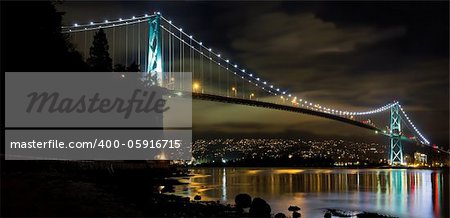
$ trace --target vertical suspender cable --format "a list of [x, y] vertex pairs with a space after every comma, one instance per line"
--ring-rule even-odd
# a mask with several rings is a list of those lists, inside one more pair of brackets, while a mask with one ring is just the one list
[[112, 35], [112, 42], [113, 40], [112, 44], [113, 48], [112, 54], [113, 52], [112, 65], [114, 66], [112, 66], [114, 70], [115, 62], [115, 27], [113, 27], [112, 30], [113, 34]]
[[137, 63], [139, 67], [140, 71], [142, 71], [141, 60], [141, 46], [140, 48], [141, 41], [140, 28], [141, 24], [140, 22], [136, 25], [138, 25], [138, 63]]
[[125, 51], [125, 67], [128, 67], [128, 25], [126, 25], [125, 28], [126, 28], [125, 31], [125, 36], [126, 34], [125, 41], [125, 48], [126, 46]]
[[88, 38], [87, 35], [87, 31], [84, 31], [84, 57], [86, 62], [87, 58], [87, 42]]

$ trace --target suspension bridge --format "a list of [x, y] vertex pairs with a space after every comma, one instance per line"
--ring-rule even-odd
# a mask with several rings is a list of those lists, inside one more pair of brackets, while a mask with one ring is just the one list
[[[390, 141], [388, 161], [392, 165], [405, 165], [402, 141], [408, 141], [420, 146], [428, 146], [435, 150], [448, 153], [436, 146], [432, 146], [430, 142], [418, 129], [399, 102], [394, 101], [377, 108], [365, 111], [353, 111], [329, 107], [298, 96], [260, 77], [255, 73], [249, 71], [229, 58], [225, 57], [188, 33], [182, 28], [163, 16], [159, 12], [155, 13], [98, 22], [91, 22], [84, 24], [76, 24], [62, 27], [62, 32], [70, 35], [72, 41], [86, 60], [89, 56], [89, 49], [92, 43], [94, 34], [101, 29], [105, 32], [109, 43], [109, 52], [114, 66], [128, 66], [132, 64], [138, 66], [143, 78], [152, 78], [152, 84], [171, 88], [173, 90], [189, 92], [194, 99], [253, 106], [302, 113], [339, 121], [374, 131], [379, 134], [389, 137]], [[192, 86], [186, 87], [176, 85], [175, 78], [182, 78], [183, 72], [192, 72]], [[388, 125], [384, 128], [371, 121], [370, 117], [378, 114], [388, 114]]]

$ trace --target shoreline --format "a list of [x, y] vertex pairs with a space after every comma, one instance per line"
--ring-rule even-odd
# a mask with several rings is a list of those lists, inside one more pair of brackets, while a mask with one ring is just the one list
[[[217, 201], [208, 201], [196, 200], [177, 195], [172, 192], [175, 186], [185, 184], [174, 178], [191, 177], [187, 170], [191, 168], [207, 168], [203, 166], [184, 168], [174, 167], [162, 169], [146, 168], [120, 169], [113, 170], [109, 168], [87, 167], [78, 167], [74, 165], [48, 163], [28, 168], [2, 171], [2, 212], [1, 216], [122, 216], [126, 217], [135, 216], [201, 216], [234, 217], [241, 216], [235, 205], [221, 203]], [[334, 215], [338, 215], [338, 211], [348, 211], [342, 214], [356, 212], [340, 208], [324, 208], [324, 216], [327, 211]], [[361, 211], [360, 217], [393, 217], [386, 215]], [[325, 167], [292, 167], [299, 168], [320, 169]], [[337, 167], [333, 169], [356, 169]], [[273, 216], [280, 211], [272, 211]]]
[[293, 168], [297, 169], [301, 168], [308, 169], [405, 169], [436, 170], [450, 170], [450, 167], [416, 167], [398, 166], [400, 167], [394, 166], [244, 166], [224, 165], [194, 165], [190, 166], [185, 166], [183, 167], [190, 168], [209, 168], [213, 167], [224, 168], [256, 168], [254, 167], [263, 168]]

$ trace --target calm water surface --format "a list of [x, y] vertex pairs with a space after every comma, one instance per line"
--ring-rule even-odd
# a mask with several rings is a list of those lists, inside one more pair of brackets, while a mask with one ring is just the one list
[[447, 170], [374, 169], [316, 169], [294, 168], [194, 168], [190, 171], [194, 175], [189, 178], [179, 178], [188, 184], [175, 187], [176, 194], [193, 198], [196, 194], [202, 196], [202, 200], [219, 200], [224, 203], [234, 204], [234, 197], [240, 193], [247, 193], [254, 197], [260, 197], [266, 200], [270, 205], [274, 214], [280, 212], [291, 215], [287, 208], [291, 205], [296, 205], [302, 208], [301, 213], [303, 217], [323, 217], [323, 208], [330, 208], [374, 212], [402, 217], [415, 217], [419, 218], [434, 217], [448, 217], [449, 194], [449, 175]]

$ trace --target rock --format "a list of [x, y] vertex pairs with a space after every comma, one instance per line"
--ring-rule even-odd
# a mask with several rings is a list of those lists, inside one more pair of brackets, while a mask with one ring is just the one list
[[266, 201], [260, 198], [254, 198], [252, 202], [250, 208], [250, 215], [254, 217], [270, 217], [271, 209], [270, 205], [268, 205]]
[[293, 214], [293, 218], [300, 218], [301, 216], [302, 215], [298, 212], [294, 211]]
[[291, 211], [297, 211], [301, 210], [301, 208], [297, 206], [289, 206], [288, 210]]
[[243, 193], [245, 194], [240, 194], [236, 195], [235, 200], [236, 207], [241, 208], [247, 208], [251, 206], [252, 200], [250, 195]]
[[287, 218], [285, 214], [283, 213], [278, 213], [273, 217], [276, 218]]

